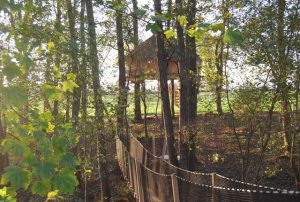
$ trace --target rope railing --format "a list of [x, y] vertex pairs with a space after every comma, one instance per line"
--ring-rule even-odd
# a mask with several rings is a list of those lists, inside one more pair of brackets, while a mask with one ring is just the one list
[[129, 185], [133, 190], [138, 201], [147, 201], [151, 202], [162, 201], [187, 202], [210, 201], [260, 201], [300, 201], [300, 191], [282, 189], [254, 184], [240, 181], [223, 176], [216, 173], [208, 173], [194, 172], [183, 169], [173, 165], [161, 157], [155, 155], [145, 148], [136, 137], [130, 134], [129, 143], [129, 150], [120, 139], [116, 138], [117, 153], [117, 157], [121, 171], [129, 183]]

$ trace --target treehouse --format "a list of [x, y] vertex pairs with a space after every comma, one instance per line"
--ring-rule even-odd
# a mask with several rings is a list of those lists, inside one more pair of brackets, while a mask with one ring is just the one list
[[[159, 80], [159, 70], [157, 56], [157, 51], [156, 40], [155, 36], [152, 36], [145, 41], [141, 43], [132, 51], [125, 57], [126, 65], [126, 76], [128, 80], [134, 83], [138, 81], [145, 80]], [[178, 57], [178, 49], [176, 41], [166, 41], [165, 44], [167, 54], [168, 66], [167, 64], [168, 80], [172, 81], [169, 85], [169, 90], [171, 98], [175, 99], [176, 105], [179, 105], [179, 91], [177, 87], [174, 87], [174, 80], [178, 80], [179, 76]]]
[[[141, 43], [132, 51], [125, 57], [126, 63], [126, 73], [127, 79], [133, 82], [140, 80], [159, 80], [159, 71], [157, 57], [157, 53], [156, 40], [154, 35], [145, 41]], [[175, 41], [168, 42], [166, 41], [165, 45], [166, 47], [168, 63], [167, 69], [168, 73], [168, 79], [173, 80], [178, 79], [178, 49]]]

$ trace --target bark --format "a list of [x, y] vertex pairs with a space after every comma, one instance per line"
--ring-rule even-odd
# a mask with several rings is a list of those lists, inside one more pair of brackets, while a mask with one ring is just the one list
[[[134, 84], [134, 116], [135, 114], [134, 118], [137, 122], [138, 121], [142, 120], [141, 111], [141, 93], [140, 95], [141, 81], [138, 79], [137, 79]], [[136, 14], [138, 11], [138, 5], [137, 0], [132, 0], [133, 8], [133, 37], [134, 49], [136, 49], [138, 45], [139, 36], [138, 33], [138, 20]]]
[[[116, 24], [117, 42], [118, 54], [119, 74], [119, 97], [118, 101], [119, 107], [118, 120], [118, 124], [119, 132], [118, 130], [119, 135], [124, 135], [125, 115], [126, 105], [127, 101], [126, 82], [125, 58], [124, 53], [123, 29], [122, 20], [122, 12], [117, 10], [116, 15]], [[118, 4], [122, 4], [122, 0], [118, 0]]]
[[[55, 28], [58, 33], [61, 33], [61, 13], [62, 15], [61, 8], [61, 1], [57, 1], [57, 8], [56, 17]], [[58, 69], [60, 69], [60, 65], [61, 59], [60, 60], [61, 55], [58, 52], [58, 50], [56, 50], [54, 62], [56, 67], [58, 67]], [[53, 106], [52, 114], [55, 116], [58, 115], [59, 109], [59, 104], [58, 100], [55, 100]], [[56, 78], [54, 78], [54, 85], [58, 86], [58, 79]]]
[[86, 121], [87, 113], [87, 68], [87, 58], [85, 46], [86, 42], [85, 35], [84, 16], [85, 10], [85, 1], [87, 0], [81, 0], [80, 21], [80, 45], [81, 65], [80, 69], [81, 79], [81, 102], [82, 118], [84, 123]]
[[72, 5], [71, 0], [67, 0], [67, 12], [69, 24], [68, 23], [70, 38], [70, 48], [71, 68], [71, 72], [76, 75], [76, 82], [79, 86], [78, 88], [74, 88], [73, 92], [72, 109], [72, 118], [73, 118], [75, 122], [74, 123], [75, 127], [77, 125], [79, 112], [80, 106], [80, 87], [78, 67], [78, 62], [79, 64], [78, 57], [78, 48], [76, 40], [75, 20], [74, 9]]
[[81, 75], [81, 96], [82, 104], [81, 102], [82, 112], [82, 118], [84, 123], [86, 121], [87, 113], [87, 66], [86, 62], [87, 63], [86, 59], [87, 59], [85, 44], [86, 44], [85, 31], [85, 20], [84, 16], [85, 10], [85, 0], [81, 0], [80, 22], [80, 45], [81, 63], [80, 71]]
[[[187, 34], [186, 39], [186, 63], [188, 71], [188, 93], [189, 97], [188, 102], [188, 109], [189, 131], [188, 129], [189, 137], [189, 148], [191, 148], [189, 151], [188, 162], [188, 166], [191, 170], [195, 169], [196, 158], [195, 153], [195, 137], [196, 133], [195, 126], [197, 119], [197, 94], [198, 92], [196, 74], [197, 76], [197, 61], [196, 44], [195, 37], [189, 37]], [[195, 24], [196, 10], [196, 4], [197, 4], [196, 0], [188, 0], [188, 16], [187, 14], [188, 21], [188, 26]]]
[[147, 109], [146, 96], [146, 92], [145, 81], [143, 81], [142, 86], [142, 94], [141, 98], [143, 103], [144, 111], [144, 129], [145, 137], [148, 137], [148, 131], [147, 116]]
[[171, 79], [171, 108], [172, 118], [175, 118], [175, 90], [174, 79]]
[[215, 89], [216, 97], [216, 105], [218, 114], [221, 115], [223, 114], [222, 103], [222, 95], [223, 77], [223, 62], [222, 58], [223, 52], [223, 41], [222, 39], [217, 42], [215, 50], [215, 61], [217, 72], [216, 85]]
[[[87, 160], [88, 156], [87, 155], [87, 133], [86, 129], [87, 123], [87, 73], [86, 48], [85, 27], [85, 0], [81, 0], [80, 3], [80, 56], [81, 60], [79, 72], [80, 73], [79, 77], [81, 81], [81, 115], [80, 134], [80, 138], [79, 147], [77, 147], [77, 153], [82, 156], [81, 157], [82, 159]], [[86, 173], [82, 173], [85, 168], [85, 167], [84, 165], [82, 169], [77, 169], [77, 177], [79, 180], [79, 186], [84, 193], [85, 199], [86, 201], [87, 193], [87, 177]], [[80, 151], [82, 147], [83, 151], [83, 155]]]
[[[167, 0], [167, 11], [170, 15], [172, 12], [172, 2], [173, 4], [172, 0]], [[168, 29], [170, 29], [171, 25], [171, 19], [168, 19], [166, 23], [167, 30]]]
[[[177, 37], [179, 53], [179, 67], [180, 87], [180, 109], [179, 126], [182, 134], [184, 127], [188, 125], [188, 101], [189, 103], [188, 88], [187, 72], [186, 63], [186, 58], [185, 60], [186, 54], [184, 38], [183, 29], [177, 20], [176, 25]], [[176, 6], [177, 12], [176, 10], [177, 15], [181, 15], [183, 14], [182, 7], [182, 0], [176, 0]]]
[[[4, 109], [5, 111], [2, 100], [2, 96], [0, 93], [0, 144], [5, 139], [6, 135], [6, 129], [5, 124], [3, 120], [4, 120], [4, 113], [5, 115]], [[3, 173], [6, 166], [8, 166], [8, 159], [7, 154], [1, 154], [0, 152], [0, 175], [1, 177]], [[0, 88], [4, 87], [3, 86], [3, 79], [1, 75], [0, 80]]]
[[100, 172], [101, 188], [101, 195], [103, 201], [110, 201], [111, 193], [109, 182], [107, 166], [106, 162], [107, 162], [106, 150], [105, 146], [106, 138], [103, 132], [104, 122], [104, 116], [103, 118], [104, 112], [103, 114], [104, 107], [101, 94], [99, 70], [99, 62], [97, 54], [97, 50], [95, 24], [93, 10], [93, 4], [92, 0], [86, 0], [86, 7], [88, 24], [89, 42], [89, 64], [92, 69], [92, 78], [94, 98], [95, 115], [95, 119], [96, 133], [98, 142], [100, 142], [99, 147], [99, 160], [98, 160]]
[[224, 49], [224, 43], [223, 39], [225, 32], [225, 27], [228, 27], [229, 19], [228, 12], [229, 14], [229, 9], [227, 0], [222, 0], [222, 6], [223, 24], [223, 29], [221, 32], [220, 38], [219, 39], [216, 44], [215, 53], [215, 63], [217, 72], [216, 85], [215, 91], [216, 95], [216, 105], [218, 114], [221, 115], [223, 114], [222, 101], [222, 95], [224, 79], [222, 78], [224, 77], [223, 72], [223, 67], [224, 63], [223, 59]]
[[[157, 56], [159, 69], [159, 73], [161, 90], [161, 95], [163, 110], [164, 125], [167, 142], [169, 157], [171, 163], [177, 166], [178, 166], [178, 161], [176, 155], [174, 143], [175, 145], [175, 142], [173, 124], [171, 114], [169, 96], [168, 90], [167, 75], [167, 57], [164, 42], [164, 36], [162, 32], [158, 32], [156, 35], [157, 51]], [[156, 14], [158, 15], [162, 13], [161, 8], [161, 0], [154, 0], [154, 9]], [[161, 21], [156, 21], [157, 25], [162, 28], [162, 24]]]
[[287, 153], [290, 153], [291, 149], [291, 133], [290, 129], [291, 125], [291, 117], [290, 106], [288, 90], [287, 81], [287, 73], [285, 57], [286, 41], [285, 42], [284, 27], [285, 27], [284, 22], [284, 16], [286, 3], [285, 0], [279, 0], [278, 3], [277, 31], [277, 35], [278, 57], [278, 68], [279, 74], [277, 77], [278, 84], [280, 88], [281, 94], [281, 113], [282, 127], [283, 129], [285, 134], [284, 139]]

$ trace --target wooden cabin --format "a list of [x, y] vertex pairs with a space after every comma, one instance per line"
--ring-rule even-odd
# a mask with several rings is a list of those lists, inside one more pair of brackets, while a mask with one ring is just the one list
[[[125, 57], [126, 65], [126, 75], [129, 80], [133, 82], [137, 80], [159, 80], [159, 71], [157, 57], [157, 53], [156, 40], [154, 35], [143, 42]], [[177, 80], [179, 71], [178, 66], [178, 49], [176, 43], [166, 42], [166, 46], [168, 62], [168, 79]]]

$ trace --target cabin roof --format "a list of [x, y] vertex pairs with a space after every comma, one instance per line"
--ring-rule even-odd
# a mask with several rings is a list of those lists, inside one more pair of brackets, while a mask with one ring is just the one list
[[[151, 37], [144, 41], [139, 44], [134, 50], [127, 54], [125, 59], [128, 66], [129, 64], [136, 61], [143, 62], [148, 62], [155, 61], [157, 58], [156, 54], [157, 50], [156, 39], [155, 35], [152, 35]], [[175, 40], [169, 40], [165, 42], [165, 44], [168, 60], [177, 62], [178, 60], [178, 47]]]

